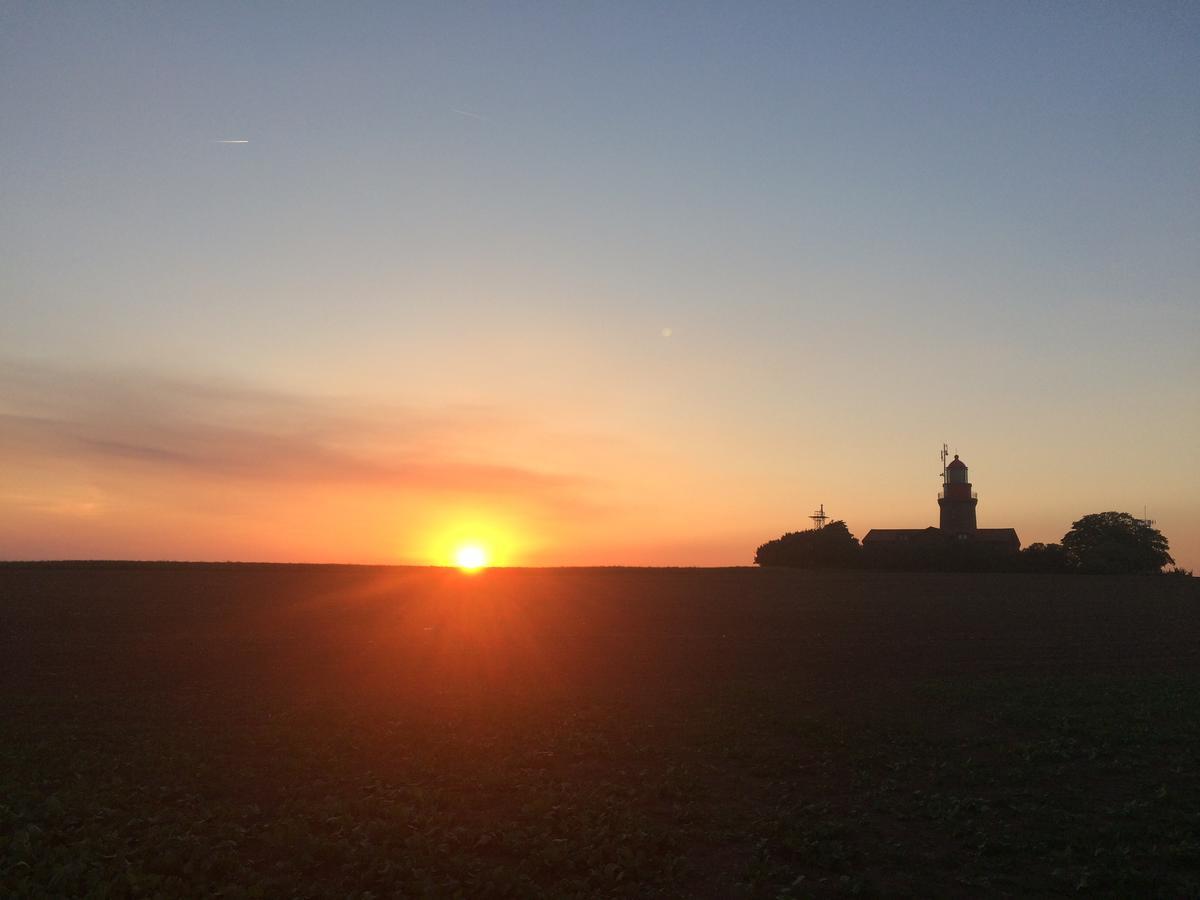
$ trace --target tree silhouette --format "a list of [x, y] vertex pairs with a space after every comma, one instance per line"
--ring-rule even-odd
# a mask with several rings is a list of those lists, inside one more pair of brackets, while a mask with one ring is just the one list
[[790, 533], [762, 545], [757, 549], [754, 562], [762, 566], [785, 566], [805, 568], [843, 568], [857, 566], [861, 549], [858, 541], [849, 531], [844, 521], [836, 520], [822, 528]]
[[1110, 511], [1087, 515], [1072, 524], [1072, 529], [1062, 538], [1062, 546], [1077, 567], [1084, 571], [1106, 573], [1153, 573], [1174, 562], [1168, 551], [1168, 541], [1157, 529], [1127, 513]]

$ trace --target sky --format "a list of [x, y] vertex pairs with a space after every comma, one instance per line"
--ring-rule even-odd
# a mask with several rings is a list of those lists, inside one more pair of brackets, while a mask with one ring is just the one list
[[1015, 527], [1024, 543], [1058, 540], [1081, 515], [1113, 509], [1154, 517], [1181, 566], [1200, 566], [1200, 4], [1139, 3], [151, 3], [0, 4], [0, 558], [111, 558], [443, 563], [463, 540], [483, 542], [499, 564], [743, 565], [762, 541], [805, 527], [818, 504], [860, 538], [871, 528], [935, 525], [943, 441], [969, 465], [982, 527]]

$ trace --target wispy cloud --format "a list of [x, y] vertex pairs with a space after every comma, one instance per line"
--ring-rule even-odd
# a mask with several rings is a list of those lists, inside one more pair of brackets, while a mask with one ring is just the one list
[[129, 371], [84, 371], [0, 360], [0, 447], [9, 458], [57, 458], [103, 470], [109, 469], [185, 473], [268, 483], [355, 484], [383, 489], [477, 495], [512, 495], [551, 506], [579, 504], [591, 479], [506, 458], [491, 458], [483, 451], [489, 433], [530, 427], [488, 408], [459, 407], [431, 410], [372, 404], [350, 398], [301, 396], [229, 381], [184, 379]]
[[457, 108], [451, 108], [451, 111], [459, 115], [484, 122], [491, 122], [490, 118], [481, 114]]

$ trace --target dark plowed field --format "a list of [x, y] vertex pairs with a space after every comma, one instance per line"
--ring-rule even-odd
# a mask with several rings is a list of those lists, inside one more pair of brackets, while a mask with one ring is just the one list
[[511, 570], [468, 576], [442, 570], [323, 567], [0, 565], [0, 896], [622, 896], [787, 897], [838, 895], [1200, 895], [1200, 590], [1195, 579], [853, 574], [748, 570]]

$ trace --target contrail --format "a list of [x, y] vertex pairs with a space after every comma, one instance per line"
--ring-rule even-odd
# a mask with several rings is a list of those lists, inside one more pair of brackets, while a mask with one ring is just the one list
[[489, 118], [485, 116], [472, 112], [456, 108], [451, 108], [451, 111], [457, 114], [485, 122], [490, 122]]
[[247, 144], [251, 141], [247, 140], [237, 139], [239, 140], [216, 140], [212, 142], [226, 144]]

